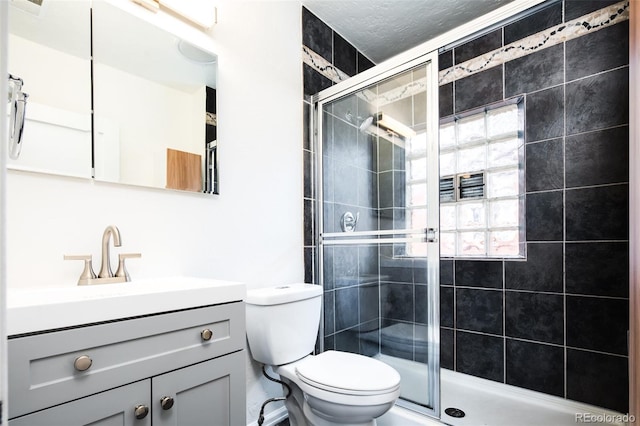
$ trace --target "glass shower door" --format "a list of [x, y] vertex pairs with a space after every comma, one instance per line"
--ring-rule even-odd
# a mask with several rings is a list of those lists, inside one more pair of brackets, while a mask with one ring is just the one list
[[438, 113], [433, 101], [434, 74], [431, 61], [423, 59], [363, 82], [317, 102], [318, 145], [317, 150], [319, 276], [324, 288], [323, 350], [337, 349], [374, 357], [394, 367], [401, 375], [401, 405], [435, 416], [439, 413], [439, 288], [438, 205]]

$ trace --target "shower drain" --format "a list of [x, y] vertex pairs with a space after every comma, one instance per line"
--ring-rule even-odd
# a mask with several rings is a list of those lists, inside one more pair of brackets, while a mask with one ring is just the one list
[[466, 413], [462, 410], [457, 408], [450, 407], [445, 409], [445, 414], [455, 418], [460, 418], [465, 417]]

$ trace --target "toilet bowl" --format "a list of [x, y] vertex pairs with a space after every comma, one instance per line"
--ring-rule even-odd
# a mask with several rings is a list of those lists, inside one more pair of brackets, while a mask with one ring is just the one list
[[257, 361], [271, 366], [290, 390], [285, 401], [291, 426], [374, 426], [376, 419], [392, 407], [400, 394], [400, 375], [396, 370], [379, 360], [356, 354], [337, 351], [328, 351], [315, 355], [310, 355], [314, 348], [319, 326], [322, 290], [321, 286], [306, 284], [295, 284], [284, 286], [248, 290], [246, 299], [247, 315], [247, 336], [252, 357]]
[[298, 388], [303, 394], [302, 404], [295, 397], [286, 407], [292, 412], [291, 404], [295, 404], [294, 410], [303, 412], [307, 423], [314, 426], [337, 425], [375, 425], [375, 419], [390, 409], [400, 395], [400, 377], [396, 370], [380, 361], [367, 357], [350, 353], [334, 351], [328, 351], [315, 355], [310, 355], [296, 362], [275, 367], [274, 371], [287, 381], [288, 385]]

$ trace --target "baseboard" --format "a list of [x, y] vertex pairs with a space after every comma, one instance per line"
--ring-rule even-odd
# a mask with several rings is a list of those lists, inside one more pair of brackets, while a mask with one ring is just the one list
[[[270, 412], [265, 415], [265, 420], [262, 426], [275, 426], [280, 422], [288, 418], [288, 413], [285, 406], [283, 406], [278, 409], [274, 410]], [[247, 423], [247, 426], [258, 426], [257, 420]]]

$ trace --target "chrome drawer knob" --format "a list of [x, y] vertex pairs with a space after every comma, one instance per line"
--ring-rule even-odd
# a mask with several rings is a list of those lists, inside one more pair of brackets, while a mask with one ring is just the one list
[[208, 329], [204, 329], [201, 333], [201, 336], [202, 340], [207, 341], [208, 341], [213, 337], [213, 333], [212, 330]]
[[91, 366], [92, 364], [92, 360], [89, 356], [83, 355], [78, 357], [77, 357], [74, 362], [74, 368], [78, 371], [84, 371], [88, 370]]
[[142, 419], [146, 417], [149, 412], [149, 408], [145, 405], [140, 405], [134, 406], [134, 412], [136, 419]]
[[163, 396], [160, 401], [162, 409], [164, 410], [168, 410], [172, 408], [174, 404], [174, 400], [173, 398], [168, 396]]

